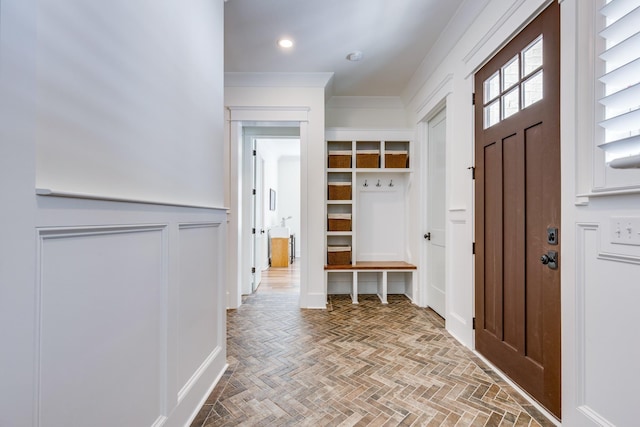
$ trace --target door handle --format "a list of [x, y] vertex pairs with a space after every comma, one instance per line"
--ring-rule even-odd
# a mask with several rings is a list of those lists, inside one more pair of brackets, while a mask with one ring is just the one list
[[547, 254], [543, 254], [541, 257], [541, 262], [543, 265], [547, 265], [550, 269], [556, 269], [558, 268], [557, 261], [557, 252], [555, 251], [548, 251]]
[[424, 234], [424, 239], [425, 239], [429, 241], [431, 240], [431, 233], [429, 232]]

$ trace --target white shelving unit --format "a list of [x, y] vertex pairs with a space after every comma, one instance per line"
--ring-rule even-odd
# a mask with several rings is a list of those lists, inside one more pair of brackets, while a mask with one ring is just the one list
[[[416, 267], [411, 263], [406, 250], [407, 244], [408, 216], [407, 196], [412, 174], [412, 148], [413, 130], [366, 130], [336, 129], [326, 131], [326, 172], [325, 219], [330, 214], [351, 213], [351, 231], [329, 231], [329, 221], [325, 221], [325, 247], [327, 254], [330, 246], [351, 246], [351, 262], [341, 265], [329, 265], [327, 256], [325, 268], [325, 289], [327, 294], [350, 294], [353, 303], [358, 304], [358, 294], [377, 294], [382, 304], [387, 304], [387, 294], [403, 294], [413, 299]], [[346, 183], [351, 183], [351, 198], [347, 200], [330, 200], [328, 187], [334, 189]], [[330, 168], [329, 158], [331, 153], [338, 153], [343, 159], [351, 159], [347, 167]], [[377, 162], [362, 167], [362, 153], [375, 153], [379, 155]]]

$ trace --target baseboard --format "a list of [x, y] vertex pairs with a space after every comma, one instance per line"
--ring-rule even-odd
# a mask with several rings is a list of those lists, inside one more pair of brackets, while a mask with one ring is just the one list
[[557, 426], [560, 427], [561, 423], [554, 415], [541, 405], [528, 394], [517, 384], [499, 369], [494, 365], [490, 362], [482, 355], [475, 350], [472, 352], [485, 363], [489, 367], [497, 374], [517, 392], [523, 397], [532, 405], [544, 416], [552, 423]]

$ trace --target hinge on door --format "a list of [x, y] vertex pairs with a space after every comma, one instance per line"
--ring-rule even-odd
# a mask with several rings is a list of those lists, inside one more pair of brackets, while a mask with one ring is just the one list
[[254, 228], [252, 228], [252, 234], [256, 234], [256, 229]]
[[475, 330], [476, 328], [476, 319], [477, 318], [473, 317], [472, 322], [472, 329]]
[[475, 105], [475, 93], [472, 93], [472, 105]]
[[256, 189], [252, 189], [252, 195], [256, 195]]
[[475, 251], [475, 242], [473, 242], [472, 245], [472, 253], [474, 256], [476, 252]]
[[466, 168], [469, 169], [472, 171], [472, 180], [475, 180], [475, 167], [473, 166]]
[[256, 273], [256, 268], [254, 267], [251, 268], [251, 273], [254, 274]]
[[257, 154], [257, 150], [253, 150], [253, 156], [256, 156]]

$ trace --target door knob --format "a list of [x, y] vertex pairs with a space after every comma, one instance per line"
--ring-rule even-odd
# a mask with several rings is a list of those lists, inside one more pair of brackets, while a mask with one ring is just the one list
[[431, 233], [429, 232], [425, 234], [424, 235], [424, 239], [429, 240], [430, 242], [431, 238]]
[[543, 254], [540, 259], [542, 264], [547, 266], [551, 269], [557, 269], [557, 252], [555, 251], [548, 251], [547, 254]]

